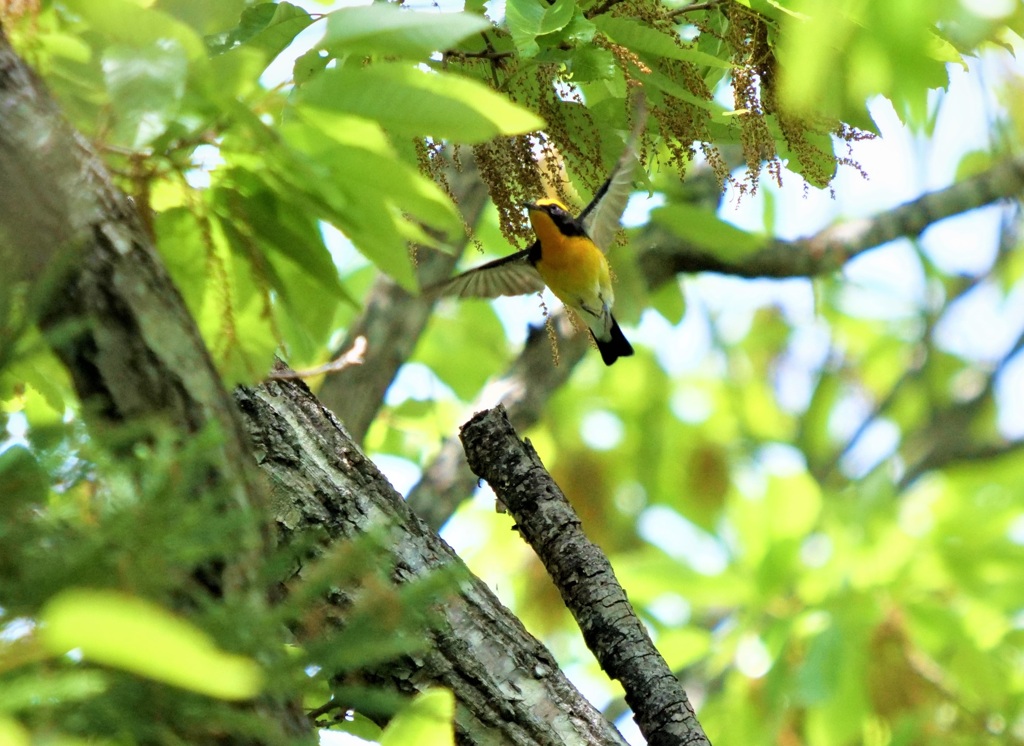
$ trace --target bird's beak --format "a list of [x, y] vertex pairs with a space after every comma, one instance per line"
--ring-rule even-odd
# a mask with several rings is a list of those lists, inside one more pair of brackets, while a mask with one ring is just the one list
[[543, 209], [536, 204], [532, 202], [527, 202], [522, 205], [529, 211], [539, 211]]

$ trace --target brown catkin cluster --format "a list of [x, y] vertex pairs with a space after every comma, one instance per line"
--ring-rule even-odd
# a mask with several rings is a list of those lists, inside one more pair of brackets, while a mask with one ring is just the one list
[[[605, 14], [634, 20], [661, 34], [682, 52], [653, 56], [597, 33], [591, 43], [610, 52], [619, 71], [618, 85], [647, 89], [650, 123], [639, 148], [642, 155], [659, 157], [684, 176], [699, 154], [709, 163], [722, 184], [733, 181], [731, 169], [745, 163], [747, 173], [737, 185], [744, 193], [754, 193], [763, 173], [780, 184], [784, 157], [798, 160], [793, 165], [812, 184], [826, 187], [841, 164], [863, 171], [854, 160], [833, 154], [830, 136], [851, 143], [872, 135], [840, 123], [787, 113], [776, 98], [776, 61], [773, 48], [773, 21], [740, 2], [725, 0], [670, 6], [661, 0], [604, 0], [583, 13], [590, 20]], [[488, 36], [486, 55], [445, 56], [445, 64], [464, 67], [467, 73], [480, 77], [479, 65], [488, 65], [491, 85], [517, 103], [540, 113], [547, 123], [543, 133], [495, 139], [473, 149], [498, 211], [503, 234], [518, 246], [531, 237], [521, 204], [542, 195], [557, 196], [570, 207], [579, 207], [565, 176], [593, 190], [607, 177], [599, 126], [580, 90], [571, 79], [571, 67], [556, 62], [528, 63], [511, 54], [494, 52], [496, 46]], [[734, 111], [727, 117], [716, 116], [715, 94], [730, 85]], [[440, 174], [432, 147], [426, 145], [420, 166], [436, 180]], [[693, 52], [728, 60], [729, 67], [706, 64]], [[570, 50], [572, 42], [563, 42], [561, 49]], [[742, 150], [742, 162], [731, 155]]]
[[499, 223], [503, 234], [511, 244], [520, 245], [531, 239], [532, 235], [523, 215], [522, 204], [544, 193], [544, 184], [537, 166], [535, 147], [539, 141], [532, 134], [510, 137], [500, 137], [474, 147], [474, 153], [481, 176], [488, 188], [499, 214]]

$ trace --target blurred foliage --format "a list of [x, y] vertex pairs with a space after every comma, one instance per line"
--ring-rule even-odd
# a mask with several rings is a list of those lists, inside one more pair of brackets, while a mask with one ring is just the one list
[[[1001, 14], [958, 2], [714, 0], [683, 5], [649, 0], [468, 2], [457, 11], [409, 2], [333, 10], [240, 0], [55, 0], [1, 6], [0, 15], [18, 50], [42, 75], [72, 122], [95, 144], [139, 210], [227, 382], [259, 380], [276, 350], [298, 368], [330, 359], [378, 271], [410, 290], [417, 286], [409, 242], [445, 249], [466, 231], [447, 191], [445, 142], [471, 145], [495, 204], [474, 233], [490, 256], [528, 238], [519, 204], [553, 188], [588, 199], [618, 155], [629, 115], [628, 89], [643, 86], [652, 112], [642, 149], [652, 189], [666, 202], [651, 218], [715, 256], [735, 262], [759, 245], [760, 237], [697, 204], [679, 183], [700, 162], [742, 194], [766, 199], [762, 236], [781, 228], [773, 182], [829, 188], [841, 165], [857, 171], [856, 145], [877, 130], [867, 101], [882, 95], [922, 138], [933, 132], [952, 70], [1020, 39], [1024, 9], [1011, 2]], [[908, 274], [887, 285], [858, 282], [856, 273], [778, 284], [701, 276], [647, 291], [627, 246], [614, 249], [622, 319], [636, 325], [637, 355], [606, 370], [590, 353], [528, 434], [613, 565], [667, 659], [685, 681], [712, 742], [754, 744], [979, 744], [1024, 742], [1024, 592], [1019, 579], [1024, 531], [1018, 422], [1008, 415], [1020, 384], [1019, 339], [1012, 323], [1024, 270], [1013, 221], [1007, 219], [991, 262], [971, 272], [945, 268], [920, 241], [887, 248]], [[25, 319], [16, 294], [5, 293], [0, 329], [0, 511], [0, 741], [19, 743], [40, 736], [164, 743], [211, 732], [288, 743], [290, 734], [263, 712], [174, 687], [169, 674], [105, 658], [102, 643], [72, 640], [82, 655], [61, 656], [40, 647], [39, 622], [69, 593], [84, 616], [111, 613], [111, 597], [148, 611], [139, 634], [155, 636], [166, 622], [211, 655], [256, 662], [265, 676], [258, 704], [296, 701], [317, 712], [332, 695], [356, 709], [322, 713], [317, 723], [388, 743], [449, 736], [451, 700], [431, 692], [383, 732], [364, 717], [397, 707], [379, 693], [330, 683], [335, 675], [411, 649], [444, 582], [397, 591], [384, 581], [372, 538], [311, 562], [283, 608], [269, 610], [249, 597], [211, 599], [193, 571], [239, 549], [247, 516], [219, 514], [203, 491], [207, 435], [184, 448], [168, 433], [125, 455], [117, 433], [86, 432], [68, 375]], [[536, 300], [442, 304], [367, 441], [371, 450], [422, 468], [465, 415], [464, 407], [511, 359]], [[624, 708], [585, 652], [550, 584], [507, 523], [479, 502], [465, 505], [448, 529], [469, 563], [617, 716]], [[968, 352], [944, 342], [943, 331], [979, 299], [998, 309], [1006, 342], [994, 356]], [[1021, 77], [1008, 76], [1004, 117], [991, 123], [991, 147], [964, 156], [958, 175], [975, 174], [1022, 141]], [[343, 630], [325, 624], [317, 595], [344, 582], [363, 589]], [[258, 569], [269, 587], [299, 558], [288, 554]], [[382, 637], [380, 609], [401, 622]]]
[[[8, 727], [20, 727], [37, 738], [84, 739], [94, 742], [161, 743], [202, 742], [214, 736], [240, 741], [257, 735], [263, 743], [297, 743], [279, 712], [301, 700], [311, 711], [329, 705], [333, 697], [343, 697], [342, 715], [321, 725], [346, 731], [354, 720], [343, 716], [351, 706], [381, 718], [403, 709], [403, 701], [368, 688], [339, 685], [350, 671], [423, 648], [425, 628], [431, 626], [430, 604], [450, 593], [454, 582], [442, 573], [397, 589], [390, 584], [391, 568], [380, 561], [387, 530], [329, 550], [310, 544], [279, 551], [254, 568], [256, 589], [240, 592], [211, 589], [215, 569], [247, 551], [248, 525], [263, 518], [237, 511], [227, 516], [206, 480], [212, 436], [199, 437], [183, 448], [170, 434], [146, 447], [136, 444], [128, 456], [116, 444], [127, 432], [86, 438], [72, 421], [60, 437], [49, 433], [51, 446], [7, 442], [0, 458], [0, 478], [6, 499], [0, 503], [0, 716]], [[339, 584], [347, 589], [349, 604], [343, 616], [326, 610], [322, 597]], [[291, 592], [272, 609], [261, 599], [286, 578]], [[52, 484], [43, 466], [59, 461], [50, 473], [60, 479]]]

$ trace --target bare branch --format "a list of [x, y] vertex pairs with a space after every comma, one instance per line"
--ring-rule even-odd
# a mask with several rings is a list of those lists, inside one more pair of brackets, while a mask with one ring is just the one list
[[323, 374], [338, 372], [353, 365], [361, 365], [365, 362], [364, 357], [367, 345], [366, 337], [358, 336], [354, 341], [352, 346], [335, 359], [325, 364], [314, 368], [298, 371], [287, 369], [279, 370], [275, 369], [267, 375], [267, 380], [289, 380], [310, 378]]
[[586, 643], [609, 676], [620, 681], [639, 728], [649, 744], [709, 744], [684, 691], [653, 643], [622, 590], [605, 555], [583, 535], [578, 517], [544, 467], [530, 443], [519, 440], [502, 406], [476, 415], [462, 427], [461, 436], [472, 470], [488, 482], [515, 519], [519, 531], [541, 560], [579, 626]]

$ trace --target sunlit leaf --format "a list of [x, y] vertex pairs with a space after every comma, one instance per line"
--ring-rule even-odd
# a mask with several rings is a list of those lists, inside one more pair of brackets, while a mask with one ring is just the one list
[[205, 60], [206, 48], [201, 38], [193, 29], [169, 15], [128, 0], [106, 0], [100, 3], [89, 0], [70, 0], [65, 4], [89, 22], [94, 30], [107, 35], [115, 41], [139, 47], [147, 45], [160, 45], [172, 41], [177, 43], [190, 61]]
[[4, 743], [8, 746], [31, 746], [32, 742], [32, 738], [29, 732], [17, 721], [11, 718], [4, 717], [0, 717], [0, 743]]
[[262, 674], [258, 666], [248, 658], [220, 650], [206, 634], [182, 619], [145, 600], [112, 591], [76, 589], [63, 592], [48, 603], [40, 616], [40, 639], [55, 656], [77, 649], [86, 660], [132, 672], [152, 679], [223, 699], [236, 700], [252, 698], [262, 688]]
[[175, 39], [166, 39], [153, 45], [139, 46], [123, 44], [109, 46], [104, 51], [102, 66], [116, 116], [115, 139], [133, 149], [142, 148], [164, 133], [177, 112], [185, 91], [188, 62], [184, 48]]
[[381, 746], [405, 746], [409, 744], [422, 744], [426, 746], [455, 746], [453, 721], [455, 712], [454, 695], [447, 689], [431, 689], [416, 696], [414, 700], [394, 717], [385, 729], [380, 740]]
[[395, 63], [380, 63], [364, 68], [345, 67], [326, 71], [303, 88], [299, 99], [306, 104], [334, 111], [340, 111], [376, 120], [389, 132], [406, 136], [428, 136], [472, 143], [483, 141], [500, 134], [519, 134], [539, 129], [544, 124], [538, 117], [476, 81], [450, 73], [425, 71], [416, 67]]
[[419, 11], [387, 3], [339, 9], [330, 14], [322, 44], [337, 55], [382, 55], [421, 59], [436, 51], [441, 51], [454, 47], [464, 38], [492, 27], [485, 17], [471, 13], [457, 12]]
[[294, 39], [296, 35], [312, 23], [313, 19], [306, 10], [288, 2], [265, 2], [245, 9], [242, 13], [237, 26], [225, 32], [205, 38], [206, 42], [212, 54], [219, 54], [243, 46], [259, 50], [264, 54], [265, 62], [269, 62], [288, 46]]
[[540, 0], [509, 0], [506, 4], [506, 21], [511, 35], [520, 54], [527, 58], [535, 56], [541, 49], [536, 41], [537, 37], [557, 31], [565, 27], [572, 18], [576, 8], [575, 0], [555, 0], [551, 5]]
[[732, 64], [727, 60], [703, 52], [684, 42], [677, 36], [669, 35], [646, 24], [628, 17], [606, 14], [594, 19], [597, 27], [615, 41], [631, 49], [656, 56], [687, 61], [701, 66], [729, 68]]
[[652, 213], [652, 220], [668, 228], [686, 242], [693, 243], [717, 257], [727, 261], [735, 261], [746, 257], [764, 247], [765, 242], [763, 238], [742, 230], [720, 219], [712, 212], [683, 203], [674, 203], [655, 209]]

